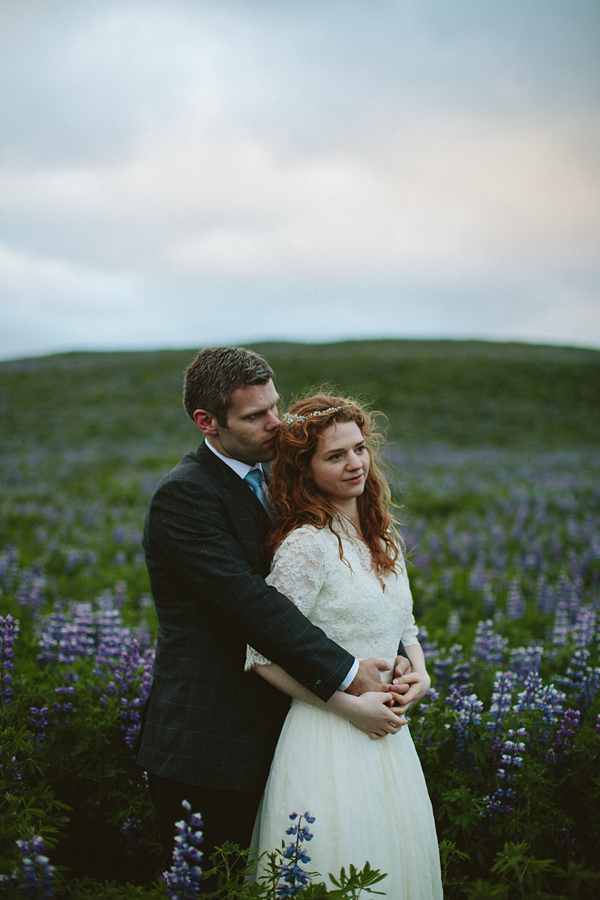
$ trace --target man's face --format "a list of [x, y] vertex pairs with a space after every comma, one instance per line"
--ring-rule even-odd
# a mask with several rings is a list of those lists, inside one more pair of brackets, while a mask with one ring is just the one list
[[253, 465], [259, 462], [269, 462], [276, 456], [275, 441], [276, 433], [281, 423], [277, 413], [278, 394], [271, 379], [266, 384], [238, 388], [233, 392], [230, 406], [227, 413], [227, 426], [215, 425], [218, 433], [210, 438], [212, 445], [225, 456]]

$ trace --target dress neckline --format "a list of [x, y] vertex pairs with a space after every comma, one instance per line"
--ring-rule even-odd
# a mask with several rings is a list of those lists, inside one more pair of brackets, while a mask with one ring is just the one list
[[[376, 570], [369, 548], [354, 522], [347, 516], [340, 512], [336, 515], [343, 529], [346, 533], [349, 539], [358, 544], [363, 552], [360, 556], [365, 569], [374, 574], [380, 586], [383, 594], [386, 590], [386, 585], [380, 574]], [[368, 557], [369, 565], [363, 563], [363, 556]], [[350, 525], [353, 533], [348, 529], [348, 524]]]

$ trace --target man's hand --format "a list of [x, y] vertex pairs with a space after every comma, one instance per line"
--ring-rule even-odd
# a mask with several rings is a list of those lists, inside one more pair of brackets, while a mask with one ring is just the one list
[[359, 667], [356, 676], [346, 690], [347, 693], [358, 696], [368, 691], [378, 691], [389, 692], [394, 689], [392, 685], [382, 681], [379, 673], [389, 671], [391, 667], [385, 660], [379, 659], [371, 658], [359, 661]]

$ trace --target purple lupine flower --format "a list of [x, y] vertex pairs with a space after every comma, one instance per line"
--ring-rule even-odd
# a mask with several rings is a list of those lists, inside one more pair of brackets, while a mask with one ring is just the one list
[[[106, 691], [109, 695], [122, 696], [127, 693], [139, 669], [140, 663], [140, 648], [136, 640], [129, 639], [121, 644], [118, 663], [113, 674], [113, 678], [106, 687]], [[98, 649], [98, 657], [104, 656], [103, 662], [111, 659], [115, 648], [111, 641], [109, 652], [103, 654], [102, 650], [106, 645], [102, 644]], [[99, 674], [99, 666], [97, 662], [95, 672]]]
[[52, 703], [52, 710], [59, 716], [65, 725], [68, 721], [69, 716], [73, 709], [73, 705], [71, 701], [64, 698], [72, 697], [74, 693], [74, 689], [72, 685], [63, 685], [55, 688], [55, 693], [58, 699]]
[[[419, 708], [423, 713], [439, 700], [440, 694], [434, 687], [430, 687], [424, 696], [421, 700], [419, 704]], [[425, 734], [425, 741], [427, 744], [427, 734]]]
[[488, 728], [495, 733], [501, 730], [503, 721], [505, 717], [512, 707], [512, 694], [517, 682], [517, 674], [511, 671], [497, 672], [494, 680], [493, 689], [489, 711], [490, 719], [488, 723]]
[[[142, 707], [149, 694], [152, 684], [152, 667], [154, 656], [154, 649], [148, 649], [141, 653], [139, 644], [136, 639], [127, 638], [123, 643], [118, 664], [112, 673], [113, 677], [106, 685], [105, 692], [100, 698], [101, 703], [106, 704], [109, 696], [117, 697], [121, 706], [119, 730], [123, 733], [126, 745], [130, 750], [134, 749], [140, 725]], [[98, 658], [95, 668], [95, 674], [100, 674], [107, 668], [112, 668], [110, 664], [115, 647], [111, 644], [106, 650], [106, 654], [103, 659]], [[138, 677], [140, 681], [136, 696], [132, 698], [127, 696]], [[101, 645], [98, 651], [99, 658], [105, 645]]]
[[427, 629], [424, 625], [419, 626], [418, 639], [426, 661], [434, 660], [439, 654], [437, 641], [429, 641], [428, 636]]
[[8, 592], [13, 592], [17, 581], [19, 570], [17, 551], [15, 545], [8, 545], [0, 556], [0, 586]]
[[540, 676], [532, 672], [526, 678], [523, 692], [519, 693], [517, 702], [513, 708], [518, 717], [527, 711], [540, 711], [542, 722], [548, 726], [540, 737], [544, 741], [550, 728], [556, 724], [566, 701], [566, 696], [563, 692], [556, 689], [552, 684], [544, 685]]
[[531, 672], [538, 674], [540, 669], [542, 659], [544, 650], [542, 645], [533, 645], [526, 647], [517, 647], [510, 651], [509, 656], [509, 669], [523, 679]]
[[570, 626], [569, 611], [569, 604], [566, 598], [561, 597], [556, 604], [555, 618], [551, 638], [551, 642], [555, 648], [565, 646], [568, 642]]
[[37, 900], [48, 900], [56, 895], [53, 884], [54, 878], [54, 870], [45, 854], [44, 842], [41, 837], [35, 836], [30, 840], [26, 841], [22, 840], [16, 841], [20, 853], [22, 873], [19, 877], [18, 885], [19, 889], [25, 897]]
[[575, 620], [572, 631], [575, 644], [578, 649], [586, 648], [593, 644], [596, 634], [597, 612], [591, 607], [580, 607], [575, 616]]
[[548, 615], [552, 614], [555, 610], [555, 597], [553, 588], [548, 583], [546, 576], [542, 573], [537, 577], [535, 592], [536, 604], [536, 608], [540, 611]]
[[203, 841], [202, 831], [203, 821], [198, 813], [192, 813], [190, 802], [183, 800], [182, 805], [184, 812], [184, 818], [175, 824], [175, 837], [171, 869], [160, 876], [167, 886], [167, 895], [170, 900], [193, 900], [198, 896], [200, 884], [202, 879], [202, 871], [200, 865], [202, 852], [199, 848]]
[[598, 689], [600, 678], [600, 667], [592, 667], [588, 665], [590, 651], [585, 648], [580, 648], [574, 652], [570, 663], [564, 676], [558, 681], [572, 696], [573, 704], [584, 712], [589, 708]]
[[496, 602], [495, 596], [493, 592], [491, 584], [487, 582], [482, 587], [484, 607], [487, 614], [491, 614], [495, 608]]
[[89, 550], [85, 551], [77, 547], [70, 547], [64, 549], [65, 557], [65, 569], [67, 573], [73, 573], [78, 567], [82, 567], [91, 565], [97, 561], [97, 554]]
[[41, 743], [45, 741], [47, 736], [46, 731], [50, 722], [49, 717], [50, 709], [45, 706], [40, 708], [32, 707], [29, 709], [28, 724], [32, 730], [35, 741]]
[[[37, 657], [45, 662], [53, 660], [63, 663], [71, 663], [78, 659], [96, 655], [95, 674], [100, 674], [104, 665], [112, 666], [115, 660], [119, 659], [124, 646], [131, 640], [131, 630], [122, 623], [120, 610], [115, 607], [115, 596], [111, 591], [101, 593], [96, 602], [96, 608], [89, 602], [71, 602], [66, 611], [60, 608], [41, 620], [38, 630], [40, 633], [39, 644], [41, 651]], [[117, 585], [117, 598], [121, 588]]]
[[554, 742], [552, 746], [553, 755], [550, 761], [554, 764], [562, 762], [567, 752], [572, 745], [576, 731], [580, 724], [581, 716], [581, 710], [568, 709], [564, 711], [563, 717]]
[[496, 773], [497, 786], [493, 794], [484, 798], [486, 803], [488, 816], [493, 816], [497, 813], [503, 814], [513, 812], [515, 795], [514, 785], [517, 777], [517, 770], [521, 768], [523, 761], [523, 754], [526, 750], [525, 740], [529, 736], [524, 728], [519, 728], [516, 732], [510, 729], [505, 740], [501, 741], [498, 748], [499, 758]]
[[465, 729], [472, 725], [477, 725], [481, 723], [481, 716], [483, 709], [483, 704], [474, 692], [470, 692], [471, 685], [465, 685], [463, 686], [454, 688], [446, 698], [446, 704], [455, 711], [460, 728]]
[[39, 568], [21, 570], [21, 583], [17, 592], [17, 600], [20, 606], [26, 606], [30, 608], [35, 617], [39, 613], [44, 603], [44, 593], [47, 583], [46, 576], [42, 574]]
[[446, 704], [454, 711], [456, 718], [453, 726], [457, 735], [456, 758], [467, 757], [468, 747], [473, 738], [473, 727], [481, 723], [483, 704], [472, 691], [472, 686], [467, 684], [453, 687], [446, 698]]
[[449, 655], [445, 657], [438, 656], [434, 661], [434, 674], [436, 681], [441, 683], [450, 682], [451, 676], [453, 685], [455, 680], [453, 674], [459, 665], [462, 658], [462, 645], [454, 644], [448, 652]]
[[14, 643], [19, 631], [19, 621], [14, 619], [10, 614], [5, 617], [0, 616], [0, 706], [8, 707], [12, 705], [14, 656]]
[[140, 819], [136, 817], [129, 817], [122, 824], [120, 830], [123, 837], [126, 854], [130, 860], [135, 859], [139, 851], [140, 847], [144, 846], [145, 842], [143, 825]]
[[468, 581], [469, 588], [473, 591], [479, 591], [484, 590], [488, 587], [486, 570], [484, 564], [483, 558], [480, 556], [469, 574]]
[[123, 733], [126, 746], [133, 752], [136, 743], [140, 727], [141, 717], [141, 711], [151, 689], [153, 680], [152, 669], [154, 654], [154, 650], [147, 650], [141, 660], [142, 672], [137, 696], [133, 698], [121, 697], [120, 729]]
[[[280, 866], [279, 873], [284, 880], [277, 885], [276, 894], [278, 898], [292, 897], [300, 893], [308, 883], [308, 874], [300, 864], [305, 865], [311, 859], [302, 845], [306, 841], [312, 840], [313, 836], [307, 825], [314, 823], [315, 819], [307, 810], [304, 814], [290, 813], [289, 818], [292, 823], [286, 830], [286, 834], [295, 838], [285, 848], [283, 852], [283, 859], [287, 861]], [[303, 818], [307, 824], [302, 824]]]
[[524, 616], [526, 608], [524, 597], [521, 590], [520, 581], [519, 577], [514, 577], [511, 582], [509, 589], [506, 607], [506, 614], [509, 619], [520, 619]]
[[38, 644], [41, 651], [37, 658], [45, 662], [54, 661], [61, 663], [71, 663], [77, 660], [92, 655], [94, 648], [93, 629], [94, 631], [93, 611], [89, 603], [69, 604], [68, 612], [59, 607], [50, 615], [41, 619], [39, 625], [40, 634]]
[[450, 678], [449, 686], [449, 690], [452, 691], [456, 689], [468, 686], [471, 672], [470, 669], [470, 664], [467, 660], [456, 664]]
[[473, 648], [473, 658], [477, 659], [495, 666], [499, 665], [502, 661], [505, 650], [508, 644], [508, 639], [496, 633], [494, 629], [494, 622], [489, 618], [488, 620], [478, 622], [476, 632]]

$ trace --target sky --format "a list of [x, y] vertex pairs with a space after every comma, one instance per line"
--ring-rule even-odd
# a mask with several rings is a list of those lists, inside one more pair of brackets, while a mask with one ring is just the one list
[[506, 340], [600, 348], [600, 2], [594, 0], [77, 0], [0, 0], [0, 360], [69, 351], [183, 348], [277, 340], [320, 342], [380, 337]]

